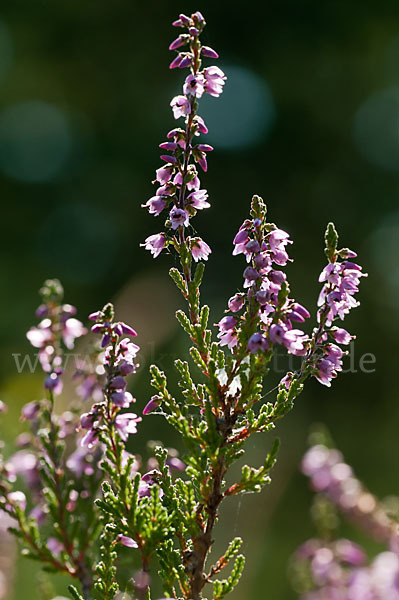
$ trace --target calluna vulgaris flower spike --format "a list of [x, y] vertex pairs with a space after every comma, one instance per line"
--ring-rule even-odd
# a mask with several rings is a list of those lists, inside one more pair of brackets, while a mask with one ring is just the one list
[[[325, 439], [319, 439], [306, 453], [302, 462], [302, 472], [310, 478], [312, 490], [317, 492], [312, 508], [312, 516], [318, 531], [318, 537], [308, 540], [298, 548], [291, 562], [291, 576], [293, 585], [300, 594], [300, 600], [336, 599], [355, 600], [394, 600], [399, 598], [399, 526], [396, 518], [399, 505], [399, 498], [393, 504], [393, 496], [384, 504], [368, 491], [356, 477], [352, 469], [343, 459], [341, 452], [328, 446]], [[368, 536], [387, 546], [370, 561], [364, 549], [349, 539], [337, 538], [338, 524], [338, 510], [354, 524], [363, 529]], [[319, 433], [317, 438], [327, 437]]]
[[[230, 496], [260, 491], [270, 480], [270, 473], [276, 459], [277, 440], [259, 467], [243, 466], [240, 477], [226, 485], [228, 469], [245, 453], [245, 441], [254, 434], [274, 430], [277, 421], [290, 411], [309, 376], [328, 386], [342, 368], [343, 346], [353, 337], [336, 323], [358, 304], [354, 299], [362, 273], [350, 249], [337, 250], [338, 237], [332, 223], [326, 230], [326, 255], [329, 262], [319, 278], [322, 284], [316, 325], [310, 336], [300, 328], [310, 317], [309, 311], [292, 297], [284, 268], [289, 261], [289, 234], [266, 220], [266, 207], [261, 197], [253, 196], [249, 217], [234, 238], [234, 255], [243, 254], [246, 260], [243, 289], [230, 298], [226, 314], [217, 322], [218, 334], [208, 327], [210, 308], [200, 303], [200, 286], [211, 249], [206, 242], [192, 232], [191, 222], [198, 210], [209, 209], [208, 193], [200, 184], [199, 170], [207, 171], [207, 153], [214, 149], [197, 138], [208, 130], [197, 109], [204, 93], [219, 97], [227, 78], [219, 67], [201, 64], [219, 55], [199, 40], [206, 23], [200, 11], [189, 16], [182, 14], [172, 25], [183, 30], [169, 47], [177, 53], [169, 67], [188, 70], [181, 93], [171, 100], [172, 116], [182, 124], [172, 129], [161, 144], [163, 166], [156, 170], [156, 193], [143, 205], [155, 216], [166, 215], [163, 231], [148, 237], [142, 245], [156, 258], [165, 248], [175, 249], [181, 266], [169, 272], [187, 304], [187, 313], [180, 309], [175, 316], [191, 340], [190, 360], [175, 360], [179, 390], [169, 390], [167, 377], [155, 364], [150, 367], [154, 395], [136, 402], [145, 418], [160, 414], [178, 432], [187, 450], [183, 462], [175, 451], [150, 442], [148, 461], [130, 452], [132, 439], [142, 418], [129, 410], [135, 400], [127, 388], [129, 375], [136, 373], [139, 348], [132, 340], [137, 334], [129, 325], [116, 320], [111, 303], [90, 315], [92, 336], [100, 341], [89, 352], [94, 361], [79, 361], [74, 377], [79, 402], [58, 418], [54, 409], [55, 397], [62, 392], [64, 346], [68, 351], [86, 330], [70, 305], [61, 304], [62, 289], [58, 281], [47, 282], [43, 290], [44, 303], [38, 308], [39, 325], [28, 332], [29, 341], [39, 350], [39, 358], [45, 372], [45, 400], [25, 405], [22, 418], [29, 421], [33, 435], [20, 438], [21, 449], [13, 457], [0, 463], [0, 507], [15, 521], [14, 534], [21, 539], [28, 554], [56, 571], [67, 573], [80, 584], [81, 591], [69, 586], [74, 600], [113, 600], [120, 590], [130, 589], [139, 600], [151, 599], [152, 560], [156, 558], [164, 594], [174, 599], [199, 600], [213, 593], [213, 600], [220, 600], [232, 591], [240, 579], [245, 559], [240, 552], [241, 538], [234, 538], [224, 553], [208, 563], [222, 502]], [[274, 402], [265, 402], [263, 385], [273, 354], [281, 346], [301, 360], [299, 369], [282, 377]], [[138, 558], [142, 567], [135, 574], [123, 568], [123, 564], [133, 564]], [[218, 576], [231, 563], [230, 574], [222, 580]]]

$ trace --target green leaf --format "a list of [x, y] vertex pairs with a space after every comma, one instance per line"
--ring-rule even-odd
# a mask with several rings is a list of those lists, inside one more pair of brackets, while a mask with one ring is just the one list
[[69, 591], [73, 599], [74, 600], [84, 600], [84, 599], [80, 594], [77, 589], [73, 585], [69, 585], [68, 588]]
[[182, 293], [185, 297], [187, 294], [187, 290], [186, 283], [180, 271], [176, 268], [172, 268], [169, 270], [169, 274], [172, 279], [175, 283], [178, 288]]
[[195, 286], [195, 287], [199, 288], [202, 282], [202, 280], [205, 268], [205, 264], [203, 262], [199, 262], [194, 275], [193, 282]]
[[176, 310], [176, 317], [180, 324], [187, 334], [191, 337], [193, 333], [192, 328], [190, 321], [187, 316], [182, 310], [178, 310], [177, 312]]
[[210, 312], [209, 306], [205, 305], [204, 305], [201, 310], [200, 315], [200, 319], [201, 329], [204, 331], [206, 328], [208, 323], [209, 315], [209, 310]]

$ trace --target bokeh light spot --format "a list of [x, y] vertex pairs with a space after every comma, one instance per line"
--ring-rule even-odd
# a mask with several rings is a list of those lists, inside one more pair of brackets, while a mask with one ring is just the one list
[[370, 259], [374, 264], [375, 270], [383, 279], [385, 285], [384, 291], [378, 290], [377, 299], [384, 304], [388, 304], [397, 310], [397, 300], [399, 293], [399, 271], [398, 267], [399, 243], [399, 212], [395, 212], [388, 215], [379, 222], [378, 226], [370, 236], [366, 242]]
[[354, 118], [353, 133], [355, 142], [359, 150], [369, 162], [379, 167], [392, 171], [399, 171], [399, 86], [392, 86], [370, 96], [359, 108]]
[[223, 94], [218, 98], [213, 98], [206, 94], [201, 99], [199, 113], [204, 119], [209, 131], [207, 139], [217, 147], [226, 149], [237, 150], [255, 145], [263, 141], [269, 132], [274, 121], [276, 112], [273, 99], [266, 81], [246, 68], [235, 66], [223, 66], [222, 70], [226, 73], [227, 79]]
[[5, 109], [0, 116], [0, 167], [4, 173], [16, 179], [28, 182], [40, 182], [52, 180], [61, 172], [69, 156], [72, 144], [72, 137], [68, 121], [62, 112], [56, 107], [41, 101], [30, 101], [11, 106]]

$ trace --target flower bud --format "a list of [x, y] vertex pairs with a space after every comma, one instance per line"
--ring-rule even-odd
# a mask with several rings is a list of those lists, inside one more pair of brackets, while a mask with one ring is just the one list
[[211, 48], [207, 46], [202, 46], [201, 50], [201, 54], [205, 57], [217, 59], [219, 56], [217, 52]]
[[159, 407], [161, 403], [161, 399], [158, 395], [154, 395], [144, 408], [143, 411], [143, 415], [147, 415], [154, 411]]

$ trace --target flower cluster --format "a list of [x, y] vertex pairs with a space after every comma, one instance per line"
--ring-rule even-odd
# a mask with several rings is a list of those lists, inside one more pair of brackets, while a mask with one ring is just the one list
[[340, 327], [333, 327], [333, 322], [338, 319], [343, 320], [352, 308], [356, 307], [360, 304], [353, 297], [359, 290], [360, 278], [367, 276], [358, 264], [351, 262], [347, 259], [357, 257], [356, 253], [346, 248], [338, 251], [336, 247], [337, 241], [337, 235], [333, 225], [329, 224], [326, 237], [326, 253], [330, 261], [320, 274], [319, 279], [323, 286], [319, 296], [317, 317], [319, 325], [314, 331], [312, 351], [310, 357], [314, 375], [319, 382], [329, 387], [332, 379], [336, 377], [338, 372], [342, 370], [342, 363], [343, 351], [337, 344], [348, 345], [354, 337], [344, 329]]
[[[292, 560], [292, 577], [294, 586], [300, 594], [300, 600], [395, 600], [399, 600], [399, 562], [398, 525], [389, 513], [393, 506], [391, 497], [390, 508], [386, 507], [373, 496], [354, 475], [350, 466], [343, 461], [342, 454], [337, 450], [320, 443], [311, 447], [306, 453], [302, 462], [302, 470], [310, 479], [312, 489], [317, 493], [312, 511], [312, 515], [320, 531], [320, 539], [310, 539], [298, 548]], [[386, 543], [387, 548], [370, 561], [362, 548], [350, 540], [344, 539], [334, 540], [334, 530], [338, 523], [336, 509], [358, 525], [375, 540]]]
[[30, 329], [26, 335], [32, 346], [39, 349], [39, 359], [43, 370], [48, 374], [44, 383], [45, 388], [57, 395], [62, 392], [62, 382], [60, 377], [63, 373], [62, 361], [63, 347], [69, 350], [73, 349], [76, 338], [85, 335], [87, 331], [81, 322], [75, 318], [76, 308], [69, 304], [62, 304], [63, 288], [58, 280], [47, 280], [40, 291], [43, 301], [36, 311], [36, 316], [41, 319], [38, 325]]
[[[202, 58], [218, 58], [217, 53], [212, 49], [201, 44], [199, 38], [205, 25], [205, 19], [199, 11], [188, 17], [182, 13], [174, 23], [176, 27], [184, 28], [188, 31], [179, 35], [170, 45], [170, 50], [179, 50], [176, 58], [171, 62], [170, 68], [188, 68], [190, 72], [183, 85], [183, 94], [173, 98], [170, 104], [175, 119], [184, 118], [185, 128], [176, 127], [167, 133], [167, 140], [159, 145], [165, 153], [160, 156], [166, 164], [157, 170], [155, 182], [159, 184], [156, 194], [143, 205], [151, 214], [158, 216], [166, 209], [170, 212], [165, 225], [169, 231], [149, 236], [142, 245], [156, 257], [171, 243], [177, 245], [184, 240], [184, 229], [189, 226], [190, 220], [198, 211], [210, 207], [207, 190], [201, 188], [197, 169], [191, 160], [198, 164], [203, 171], [207, 170], [207, 153], [213, 150], [211, 145], [194, 142], [195, 137], [209, 132], [202, 118], [197, 115], [198, 100], [205, 93], [218, 97], [222, 92], [226, 77], [217, 66], [206, 67], [201, 70]], [[195, 261], [206, 260], [211, 251], [210, 247], [199, 237], [186, 239], [187, 245]], [[182, 46], [188, 46], [187, 51], [180, 51]]]
[[130, 392], [126, 391], [127, 384], [126, 376], [135, 372], [138, 366], [135, 360], [140, 348], [124, 335], [137, 336], [136, 331], [128, 325], [122, 322], [113, 322], [114, 312], [111, 304], [107, 304], [102, 310], [91, 314], [89, 319], [97, 322], [92, 326], [91, 331], [101, 335], [101, 346], [105, 348], [104, 357], [104, 368], [106, 379], [104, 389], [104, 401], [94, 404], [90, 412], [82, 414], [80, 422], [83, 429], [88, 431], [82, 440], [82, 444], [90, 448], [99, 439], [101, 432], [112, 426], [121, 439], [126, 441], [129, 435], [137, 432], [137, 423], [142, 420], [134, 413], [127, 413], [119, 414], [121, 408], [128, 408], [135, 400]]
[[365, 489], [363, 485], [355, 476], [350, 466], [344, 462], [342, 454], [337, 449], [330, 449], [321, 443], [309, 448], [302, 461], [302, 472], [310, 478], [311, 486], [314, 491], [322, 493], [349, 518], [371, 534], [375, 539], [390, 541], [394, 533], [394, 524], [373, 494]]
[[[253, 200], [253, 219], [244, 221], [233, 241], [234, 245], [233, 255], [243, 254], [249, 264], [243, 272], [245, 293], [238, 293], [228, 300], [229, 311], [235, 314], [226, 316], [218, 323], [220, 346], [226, 345], [231, 349], [238, 345], [243, 336], [249, 353], [265, 352], [275, 344], [282, 344], [290, 354], [301, 356], [306, 354], [309, 340], [303, 331], [295, 327], [293, 323], [303, 323], [310, 315], [306, 308], [288, 297], [289, 290], [286, 274], [276, 267], [285, 266], [290, 260], [287, 251], [288, 244], [292, 243], [287, 233], [272, 224], [265, 223], [263, 219], [256, 215], [259, 209], [261, 214], [265, 210], [262, 200], [255, 196]], [[247, 314], [241, 317], [236, 314], [247, 307]], [[250, 335], [242, 336], [244, 328]]]
[[399, 600], [399, 555], [391, 551], [385, 551], [378, 554], [370, 564], [364, 550], [358, 545], [348, 539], [341, 539], [328, 543], [315, 539], [311, 539], [301, 546], [295, 554], [295, 572], [296, 578], [306, 582], [310, 590], [300, 595], [300, 600]]

